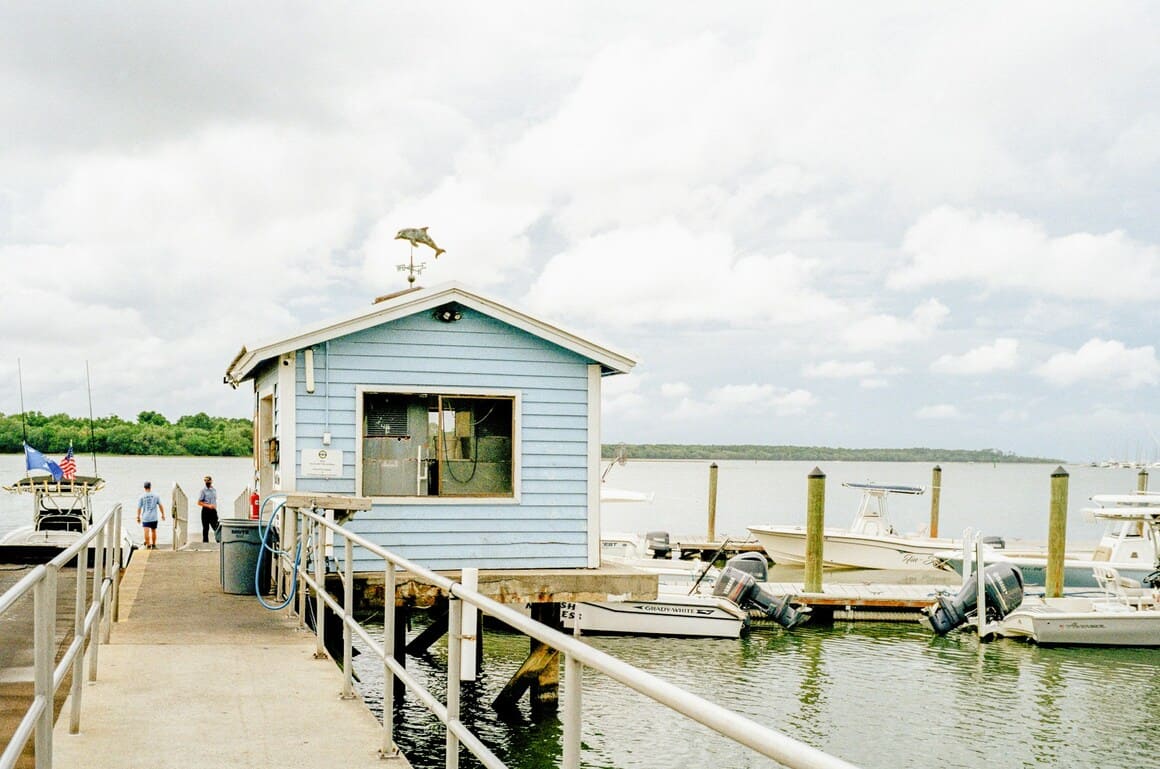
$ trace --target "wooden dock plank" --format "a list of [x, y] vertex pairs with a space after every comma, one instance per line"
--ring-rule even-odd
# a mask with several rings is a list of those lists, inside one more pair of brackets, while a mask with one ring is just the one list
[[780, 596], [787, 595], [793, 596], [795, 602], [811, 606], [838, 607], [860, 607], [914, 609], [924, 608], [935, 602], [937, 595], [952, 590], [946, 585], [908, 585], [861, 583], [824, 585], [822, 593], [807, 593], [804, 589], [804, 583], [764, 583], [760, 586], [772, 595]]

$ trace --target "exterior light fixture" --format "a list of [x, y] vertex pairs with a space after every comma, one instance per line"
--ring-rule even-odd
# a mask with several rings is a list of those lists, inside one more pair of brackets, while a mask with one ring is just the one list
[[436, 309], [433, 314], [433, 318], [445, 323], [452, 323], [461, 319], [462, 315], [459, 306], [455, 303], [448, 303]]

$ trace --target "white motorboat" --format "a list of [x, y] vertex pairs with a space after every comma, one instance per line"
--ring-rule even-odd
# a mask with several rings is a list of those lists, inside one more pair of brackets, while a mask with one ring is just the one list
[[[918, 570], [938, 568], [941, 561], [938, 554], [958, 548], [961, 542], [947, 538], [933, 538], [919, 534], [904, 534], [896, 530], [888, 515], [887, 499], [890, 494], [921, 495], [926, 490], [922, 487], [869, 483], [843, 483], [845, 487], [862, 490], [862, 498], [856, 514], [849, 528], [825, 527], [823, 533], [823, 567], [838, 569], [855, 568], [867, 569]], [[779, 565], [805, 565], [807, 528], [803, 525], [755, 525], [747, 527], [773, 562]]]
[[751, 610], [770, 618], [789, 630], [808, 619], [808, 612], [792, 605], [790, 595], [778, 598], [764, 593], [757, 583], [768, 579], [765, 558], [758, 553], [744, 553], [731, 559], [709, 587], [709, 580], [700, 578], [690, 586], [666, 581], [658, 575], [658, 596], [652, 600], [611, 599], [603, 602], [561, 603], [561, 617], [564, 628], [589, 633], [700, 637], [737, 638], [749, 627]]
[[[10, 531], [0, 539], [0, 563], [41, 563], [50, 560], [75, 542], [87, 531], [93, 520], [92, 495], [105, 486], [102, 478], [80, 475], [69, 479], [54, 479], [51, 475], [37, 476], [24, 477], [3, 489], [9, 492], [28, 495], [32, 501], [33, 513], [33, 524]], [[126, 567], [136, 546], [123, 526], [121, 536], [121, 566]]]
[[1084, 511], [1139, 522], [1151, 530], [1157, 568], [1145, 577], [1143, 582], [1122, 576], [1115, 568], [1105, 564], [1091, 565], [1094, 578], [1103, 593], [1096, 597], [1071, 593], [1058, 597], [1024, 597], [1020, 569], [1008, 562], [997, 562], [984, 566], [981, 580], [974, 574], [955, 597], [942, 596], [925, 612], [927, 624], [940, 635], [971, 621], [983, 638], [1000, 636], [1024, 639], [1043, 645], [1138, 646], [1160, 647], [1160, 548], [1154, 547], [1160, 533], [1160, 505], [1147, 505], [1136, 502], [1121, 504], [1108, 496], [1099, 501], [1121, 506]]
[[1021, 638], [1043, 645], [1135, 646], [1160, 647], [1160, 608], [1140, 609], [1112, 600], [1071, 597], [1056, 598], [1029, 598], [1018, 608], [997, 624], [997, 634], [1006, 637]]
[[[1136, 515], [1122, 516], [1115, 511], [1151, 505], [1160, 505], [1160, 495], [1144, 492], [1133, 494], [1111, 495], [1097, 495], [1091, 498], [1101, 507], [1084, 509], [1085, 514], [1106, 521], [1106, 527], [1097, 546], [1091, 550], [1070, 550], [1065, 553], [1063, 564], [1063, 586], [1068, 587], [1099, 587], [1092, 568], [1101, 565], [1115, 569], [1121, 577], [1141, 581], [1156, 568], [1156, 547], [1153, 531]], [[1007, 562], [1019, 567], [1026, 585], [1041, 586], [1046, 584], [1046, 570], [1047, 554], [1045, 549], [1025, 550], [1006, 547], [1002, 549], [986, 548], [984, 556], [987, 563]], [[944, 552], [939, 555], [946, 567], [963, 574], [963, 556], [961, 552]]]
[[649, 531], [644, 536], [628, 533], [606, 532], [601, 535], [601, 559], [603, 563], [640, 569], [657, 575], [660, 583], [671, 588], [688, 590], [698, 583], [706, 584], [711, 587], [718, 571], [712, 564], [698, 559], [681, 560], [679, 552], [673, 549], [667, 531]]
[[657, 600], [561, 603], [561, 616], [564, 627], [572, 631], [578, 624], [581, 633], [591, 633], [701, 637], [738, 638], [748, 625], [748, 613], [728, 599], [699, 593], [691, 595], [678, 592], [662, 592], [658, 590]]
[[1098, 598], [1069, 595], [1053, 598], [1039, 597], [1029, 598], [993, 626], [994, 633], [1006, 637], [1022, 638], [1044, 645], [1139, 646], [1160, 647], [1160, 573], [1152, 574], [1151, 587], [1146, 587], [1136, 580], [1121, 576], [1113, 567], [1098, 565], [1092, 568], [1097, 581], [1105, 593]]

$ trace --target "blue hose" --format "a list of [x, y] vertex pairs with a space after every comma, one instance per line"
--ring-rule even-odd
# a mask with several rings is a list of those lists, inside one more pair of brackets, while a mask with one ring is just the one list
[[[301, 541], [296, 544], [293, 563], [293, 576], [291, 589], [287, 598], [281, 604], [271, 604], [265, 601], [262, 595], [261, 576], [262, 560], [267, 550], [275, 556], [282, 555], [288, 555], [289, 551], [279, 550], [271, 546], [268, 541], [269, 534], [274, 516], [284, 507], [286, 495], [282, 494], [275, 494], [267, 497], [259, 508], [258, 529], [261, 539], [261, 544], [255, 565], [255, 594], [262, 606], [272, 611], [284, 609], [292, 603], [296, 595], [298, 582], [298, 574], [301, 556]], [[262, 512], [268, 503], [275, 498], [282, 499], [274, 506], [263, 527]]]

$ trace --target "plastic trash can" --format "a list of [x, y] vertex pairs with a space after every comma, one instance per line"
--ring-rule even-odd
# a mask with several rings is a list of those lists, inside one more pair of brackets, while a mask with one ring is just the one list
[[[220, 524], [221, 545], [219, 550], [221, 582], [224, 593], [232, 594], [255, 594], [255, 571], [262, 546], [261, 533], [258, 527], [258, 521], [247, 519], [221, 519]], [[262, 556], [261, 571], [257, 576], [263, 594], [269, 593], [271, 553], [267, 552]]]

